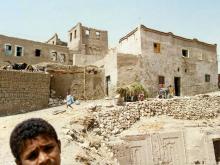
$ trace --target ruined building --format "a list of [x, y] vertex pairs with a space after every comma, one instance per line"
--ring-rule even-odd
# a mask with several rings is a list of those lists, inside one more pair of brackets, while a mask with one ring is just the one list
[[79, 23], [75, 26], [68, 32], [69, 38], [68, 42], [64, 42], [60, 40], [57, 34], [53, 36], [45, 43], [39, 42], [23, 39], [1, 35], [0, 36], [0, 62], [9, 61], [15, 63], [22, 63], [35, 64], [43, 62], [59, 63], [73, 65], [73, 55], [101, 55], [102, 57], [107, 53], [108, 49], [108, 36], [107, 31], [99, 30], [83, 26]]
[[192, 95], [214, 91], [217, 89], [217, 60], [216, 43], [214, 45], [202, 42], [197, 39], [189, 39], [175, 35], [170, 32], [167, 33], [145, 27], [143, 24], [139, 26], [120, 39], [119, 43], [116, 48], [108, 50], [108, 35], [107, 31], [90, 28], [84, 26], [80, 22], [68, 31], [68, 42], [62, 42], [56, 34], [45, 43], [9, 37], [1, 35], [0, 40], [1, 49], [0, 54], [0, 61], [23, 62], [30, 64], [34, 64], [44, 62], [58, 63], [81, 66], [94, 65], [104, 68], [105, 72], [105, 90], [106, 95], [113, 96], [117, 87], [127, 85], [136, 82], [140, 82], [148, 90], [149, 96], [156, 96], [158, 91], [158, 86], [166, 87], [172, 84], [175, 88], [175, 93], [177, 96]]

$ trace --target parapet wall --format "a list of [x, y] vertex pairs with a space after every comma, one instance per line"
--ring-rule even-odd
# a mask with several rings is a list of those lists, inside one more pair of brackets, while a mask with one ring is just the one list
[[48, 106], [49, 94], [50, 78], [49, 74], [39, 73], [35, 73], [16, 71], [8, 71], [0, 70], [0, 115], [8, 115], [26, 112], [40, 109], [45, 108]]

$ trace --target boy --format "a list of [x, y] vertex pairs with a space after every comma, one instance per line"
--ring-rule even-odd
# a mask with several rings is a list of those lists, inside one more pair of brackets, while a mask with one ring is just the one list
[[11, 150], [15, 158], [15, 161], [17, 165], [44, 165], [48, 164], [53, 165], [60, 165], [60, 161], [61, 145], [60, 141], [57, 136], [56, 132], [52, 125], [51, 125], [46, 121], [42, 119], [38, 118], [31, 118], [20, 123], [15, 127], [11, 134], [10, 139], [10, 144]]
[[67, 93], [66, 100], [67, 109], [69, 106], [72, 110], [73, 109], [72, 104], [74, 103], [74, 99], [72, 95], [69, 94], [71, 93]]

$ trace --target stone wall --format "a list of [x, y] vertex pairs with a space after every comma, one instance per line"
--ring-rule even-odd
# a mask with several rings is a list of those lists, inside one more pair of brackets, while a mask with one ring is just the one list
[[17, 71], [8, 71], [0, 70], [0, 115], [8, 115], [26, 112], [45, 108], [48, 106], [49, 96], [49, 92], [50, 78], [49, 74], [39, 73], [32, 73]]
[[82, 66], [92, 65], [96, 62], [102, 59], [103, 59], [104, 55], [89, 55], [77, 54], [73, 54], [73, 65]]
[[108, 32], [103, 30], [96, 29], [83, 26], [81, 25], [83, 24], [79, 23], [77, 25], [72, 28], [69, 32], [69, 37], [68, 46], [70, 50], [79, 51], [77, 52], [81, 54], [96, 55], [105, 55], [108, 51]]
[[[133, 31], [121, 39], [118, 48], [118, 52], [123, 53], [131, 53], [135, 56], [139, 57], [140, 61], [139, 64], [132, 65], [128, 63], [127, 68], [134, 68], [129, 71], [133, 74], [136, 74], [135, 70], [139, 70], [138, 72], [140, 76], [139, 80], [145, 87], [148, 91], [150, 97], [156, 97], [159, 87], [159, 76], [164, 77], [164, 88], [170, 85], [175, 86], [178, 90], [177, 84], [175, 84], [175, 78], [179, 78], [180, 85], [179, 86], [180, 96], [186, 96], [193, 95], [215, 91], [217, 90], [217, 75], [218, 71], [217, 62], [217, 54], [216, 49], [217, 45], [205, 43], [200, 41], [196, 39], [189, 39], [177, 36], [171, 33], [167, 33], [144, 27], [146, 26], [141, 25]], [[124, 83], [130, 83], [125, 76], [117, 79]], [[118, 64], [118, 72], [123, 74], [125, 67], [121, 67]], [[181, 50], [188, 50], [188, 56], [184, 57]], [[159, 52], [155, 51], [155, 43], [159, 44]], [[210, 81], [205, 81], [205, 76], [210, 75]], [[128, 57], [123, 59], [130, 60], [130, 55], [126, 56]], [[118, 57], [118, 63], [122, 60]]]
[[141, 54], [141, 40], [140, 33], [140, 29], [139, 27], [137, 28], [121, 39], [120, 39], [119, 43], [117, 47], [117, 49], [119, 53], [130, 54], [138, 55]]
[[130, 54], [118, 54], [117, 56], [117, 60], [118, 76], [118, 80], [117, 85], [120, 86], [126, 86], [135, 82], [140, 82], [142, 76], [143, 78], [144, 76], [145, 75], [140, 75], [141, 70], [140, 66], [139, 68], [141, 58], [138, 56], [137, 56]]
[[105, 96], [104, 91], [104, 81], [103, 79], [104, 75], [104, 71], [101, 69], [97, 67], [93, 66], [82, 67], [66, 65], [60, 65], [48, 64], [47, 69], [51, 76], [51, 89], [55, 91], [55, 96], [58, 97], [65, 98], [66, 95], [68, 91], [76, 98], [79, 99], [100, 99], [104, 97]]
[[[217, 90], [217, 60], [216, 45], [213, 45], [201, 42], [196, 39], [188, 39], [181, 37], [176, 36], [171, 33], [165, 33], [154, 30], [149, 29], [145, 27], [141, 27], [142, 53], [143, 58], [142, 63], [143, 69], [141, 74], [148, 75], [147, 77], [142, 79], [145, 85], [153, 95], [157, 94], [159, 82], [159, 76], [164, 76], [165, 80], [164, 86], [175, 85], [174, 81], [174, 77], [180, 77], [180, 96], [200, 94]], [[157, 54], [154, 50], [154, 43], [160, 43], [160, 52]], [[188, 57], [183, 57], [182, 52], [183, 49], [188, 50]], [[210, 75], [210, 82], [205, 82], [205, 74]]]
[[176, 119], [194, 120], [205, 119], [211, 119], [217, 117], [218, 113], [218, 108], [220, 105], [220, 96], [199, 95], [197, 96], [185, 98], [167, 99], [162, 100], [160, 99], [144, 100], [146, 101], [128, 103], [124, 106], [118, 106], [110, 108], [104, 109], [98, 112], [94, 112], [96, 119], [99, 124], [101, 134], [104, 136], [111, 134], [116, 134], [121, 132], [126, 129], [131, 127], [134, 123], [142, 117], [149, 117], [163, 115], [171, 116]]
[[[12, 37], [11, 37], [0, 35], [0, 61], [9, 61], [13, 63], [20, 63], [35, 64], [43, 62], [54, 62], [66, 64], [69, 64], [69, 51], [67, 47], [65, 46], [53, 45], [34, 41]], [[16, 46], [22, 47], [23, 48], [23, 52], [21, 56], [16, 56], [15, 54], [16, 50]], [[6, 52], [5, 48], [6, 44], [11, 46], [11, 51]], [[35, 55], [37, 49], [40, 50], [40, 56], [36, 56], [36, 53]]]

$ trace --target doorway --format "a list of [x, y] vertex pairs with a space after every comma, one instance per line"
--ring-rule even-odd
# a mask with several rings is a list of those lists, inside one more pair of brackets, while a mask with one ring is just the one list
[[213, 143], [215, 155], [216, 162], [217, 164], [220, 163], [220, 139], [216, 140], [213, 140]]
[[181, 85], [180, 81], [181, 81], [180, 77], [174, 77], [174, 84], [175, 92], [175, 96], [180, 96], [180, 85]]
[[110, 76], [106, 76], [106, 95], [109, 96], [109, 91], [110, 83], [111, 81]]

